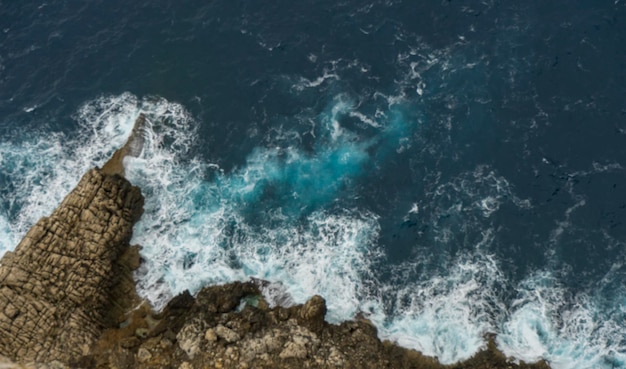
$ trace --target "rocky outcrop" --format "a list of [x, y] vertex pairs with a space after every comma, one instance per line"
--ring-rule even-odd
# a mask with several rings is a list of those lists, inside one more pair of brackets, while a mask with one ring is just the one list
[[[118, 314], [128, 308], [129, 299], [120, 299], [121, 296], [131, 296], [134, 291], [130, 270], [139, 261], [136, 251], [129, 248], [133, 225], [141, 216], [143, 209], [143, 198], [139, 190], [122, 177], [116, 163], [120, 163], [126, 153], [136, 154], [142, 143], [134, 134], [122, 150], [124, 155], [118, 155], [107, 170], [92, 169], [85, 174], [76, 187], [50, 216], [42, 218], [29, 231], [13, 252], [6, 253], [0, 261], [0, 354], [22, 363], [59, 361], [69, 363], [89, 352], [92, 343], [98, 339], [104, 329], [117, 324]], [[143, 124], [143, 117], [135, 126], [140, 128]]]
[[126, 156], [137, 157], [141, 154], [145, 141], [145, 127], [147, 120], [144, 114], [140, 114], [135, 122], [132, 130], [124, 146], [114, 152], [110, 159], [102, 166], [102, 173], [112, 175], [116, 174], [121, 176], [125, 176], [125, 170], [123, 162]]
[[143, 198], [139, 190], [124, 179], [123, 157], [139, 155], [144, 141], [143, 129], [146, 119], [140, 116], [127, 143], [100, 169], [95, 168], [86, 173], [75, 188], [49, 217], [43, 218], [30, 230], [14, 251], [0, 259], [0, 368], [99, 368], [103, 369], [158, 368], [198, 369], [203, 368], [417, 368], [523, 368], [548, 369], [547, 364], [513, 364], [496, 349], [493, 338], [489, 338], [487, 348], [469, 360], [452, 366], [443, 366], [435, 359], [378, 339], [376, 329], [368, 320], [360, 318], [337, 325], [326, 323], [326, 301], [320, 296], [314, 296], [303, 305], [270, 308], [259, 289], [268, 287], [268, 283], [260, 280], [204, 288], [193, 298], [188, 292], [174, 298], [162, 312], [157, 314], [137, 298], [131, 272], [139, 265], [138, 247], [129, 247], [133, 226], [142, 214]]
[[493, 339], [489, 339], [488, 347], [467, 361], [449, 366], [440, 365], [436, 359], [424, 356], [415, 351], [402, 348], [388, 341], [382, 342], [377, 338], [377, 330], [368, 320], [358, 319], [337, 325], [325, 323], [326, 306], [323, 297], [315, 296], [304, 304], [287, 308], [281, 307], [269, 308], [255, 284], [251, 283], [233, 283], [228, 285], [204, 288], [195, 298], [186, 293], [175, 298], [161, 314], [152, 314], [147, 311], [139, 312], [129, 320], [124, 328], [107, 331], [90, 355], [84, 356], [81, 366], [92, 368], [186, 368], [265, 368], [269, 369], [322, 368], [398, 368], [447, 368], [451, 369], [472, 368], [518, 368], [549, 369], [545, 363], [531, 364], [514, 364], [496, 349]]
[[22, 362], [34, 361], [43, 362], [57, 360], [66, 363], [88, 352], [90, 346], [111, 323], [109, 317], [112, 290], [119, 280], [116, 263], [129, 246], [133, 226], [142, 213], [143, 198], [139, 190], [121, 177], [103, 174], [97, 169], [93, 169], [84, 175], [77, 186], [50, 217], [43, 218], [31, 228], [14, 252], [6, 254], [0, 261], [0, 354]]

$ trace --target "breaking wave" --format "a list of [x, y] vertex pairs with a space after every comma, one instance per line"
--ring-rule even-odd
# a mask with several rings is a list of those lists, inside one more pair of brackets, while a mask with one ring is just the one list
[[[206, 285], [258, 277], [280, 285], [268, 291], [270, 302], [282, 299], [271, 291], [290, 296], [281, 302], [301, 303], [316, 293], [328, 299], [329, 321], [338, 322], [364, 313], [377, 325], [381, 336], [451, 363], [467, 358], [485, 346], [485, 334], [495, 333], [498, 346], [508, 355], [524, 361], [548, 360], [554, 368], [597, 368], [624, 367], [625, 359], [623, 291], [611, 300], [586, 292], [573, 293], [561, 284], [554, 271], [536, 270], [520, 282], [508, 280], [500, 260], [489, 249], [497, 229], [485, 229], [473, 249], [451, 254], [439, 261], [431, 260], [434, 256], [414, 253], [398, 263], [388, 263], [386, 251], [379, 245], [382, 224], [379, 215], [355, 201], [358, 184], [373, 167], [382, 165], [400, 149], [415, 128], [403, 120], [400, 107], [392, 104], [388, 113], [370, 118], [342, 97], [333, 100], [328, 109], [318, 114], [314, 143], [306, 149], [296, 145], [260, 146], [251, 149], [246, 161], [228, 171], [195, 155], [201, 143], [197, 141], [197, 123], [182, 105], [156, 97], [142, 99], [128, 93], [117, 96], [105, 96], [88, 102], [74, 114], [80, 129], [72, 134], [27, 134], [0, 142], [2, 207], [0, 211], [0, 254], [12, 249], [29, 227], [41, 217], [50, 213], [90, 167], [100, 165], [123, 143], [140, 111], [148, 116], [148, 135], [141, 157], [126, 159], [128, 179], [141, 188], [146, 198], [145, 213], [135, 228], [133, 242], [142, 245], [144, 262], [136, 275], [139, 293], [160, 309], [176, 294], [188, 289], [194, 292]], [[529, 201], [516, 197], [506, 180], [488, 167], [479, 167], [433, 191], [432, 201], [439, 209], [429, 221], [441, 231], [440, 236], [454, 232], [454, 224], [441, 221], [462, 213], [488, 218], [505, 203], [528, 208]], [[365, 139], [342, 125], [342, 117], [358, 117], [377, 133]], [[415, 204], [407, 216], [416, 217], [427, 204]], [[618, 279], [609, 273], [604, 284], [608, 289]]]

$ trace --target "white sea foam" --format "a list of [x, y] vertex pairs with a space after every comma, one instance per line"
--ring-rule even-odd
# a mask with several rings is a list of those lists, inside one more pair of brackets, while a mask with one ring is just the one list
[[[293, 301], [300, 303], [317, 293], [328, 298], [329, 319], [336, 321], [356, 314], [362, 292], [360, 282], [369, 271], [378, 254], [375, 247], [379, 227], [375, 215], [355, 210], [345, 210], [338, 214], [315, 209], [318, 204], [333, 200], [342, 186], [342, 178], [358, 171], [366, 158], [365, 147], [356, 143], [333, 122], [345, 107], [340, 101], [327, 122], [330, 142], [314, 156], [292, 149], [257, 148], [251, 152], [245, 166], [226, 174], [215, 165], [208, 165], [192, 159], [181, 163], [180, 151], [161, 144], [158, 140], [168, 140], [170, 136], [194, 136], [185, 130], [182, 123], [145, 146], [144, 156], [128, 162], [127, 177], [142, 188], [146, 194], [145, 212], [135, 229], [133, 242], [143, 245], [143, 255], [146, 261], [138, 273], [139, 292], [160, 309], [173, 295], [188, 289], [194, 292], [205, 285], [255, 278], [282, 282]], [[276, 202], [263, 205], [268, 209], [259, 209], [259, 203], [270, 191], [282, 193]]]
[[16, 240], [14, 240], [14, 235], [12, 232], [11, 227], [9, 222], [5, 216], [0, 215], [0, 257], [3, 255], [13, 247]]
[[[403, 346], [416, 349], [427, 355], [437, 357], [442, 363], [449, 364], [468, 358], [485, 346], [485, 334], [494, 331], [495, 317], [500, 315], [503, 309], [498, 294], [504, 282], [504, 278], [493, 256], [478, 253], [474, 255], [464, 255], [455, 260], [444, 273], [435, 273], [426, 279], [400, 285], [400, 281], [408, 277], [401, 277], [397, 283], [386, 288], [390, 290], [397, 290], [394, 303], [395, 309], [385, 322], [377, 322], [380, 327], [380, 334], [385, 338], [393, 340]], [[417, 259], [409, 268], [419, 268], [422, 263]], [[406, 275], [406, 271], [399, 271], [400, 275]]]
[[108, 96], [99, 98], [86, 104], [79, 109], [75, 117], [79, 125], [79, 130], [70, 137], [60, 133], [48, 133], [44, 136], [27, 134], [12, 141], [7, 140], [0, 143], [0, 166], [7, 183], [7, 189], [11, 189], [11, 193], [6, 193], [6, 206], [2, 211], [6, 212], [4, 228], [10, 230], [11, 237], [2, 237], [0, 249], [11, 250], [33, 224], [41, 217], [50, 214], [61, 201], [75, 186], [81, 177], [88, 169], [102, 164], [115, 150], [123, 145], [134, 124], [136, 118], [141, 111], [148, 112], [161, 116], [172, 110], [183, 110], [180, 105], [172, 104], [162, 99], [147, 99], [141, 100], [130, 94], [123, 94], [118, 96]]
[[618, 314], [608, 314], [597, 299], [591, 299], [588, 294], [581, 293], [576, 296], [570, 296], [566, 290], [551, 273], [543, 271], [533, 274], [518, 286], [518, 297], [510, 308], [510, 315], [501, 328], [496, 341], [505, 354], [531, 363], [545, 358], [554, 369], [583, 369], [623, 367], [626, 362], [626, 353], [623, 346], [626, 329], [623, 324], [623, 311]]
[[[585, 294], [573, 296], [548, 272], [537, 272], [518, 286], [510, 286], [496, 258], [485, 250], [492, 239], [487, 231], [475, 250], [435, 263], [422, 254], [393, 268], [391, 281], [380, 282], [372, 269], [380, 267], [385, 256], [376, 246], [380, 229], [378, 216], [362, 209], [329, 210], [325, 205], [338, 197], [350, 178], [358, 175], [369, 158], [369, 143], [361, 143], [338, 123], [340, 114], [351, 114], [351, 106], [339, 100], [319, 126], [326, 126], [328, 140], [310, 155], [295, 148], [279, 149], [256, 148], [242, 167], [227, 174], [214, 164], [190, 157], [189, 152], [196, 144], [195, 123], [182, 106], [159, 98], [140, 99], [130, 94], [102, 97], [85, 104], [75, 115], [81, 129], [70, 137], [63, 134], [32, 135], [0, 142], [0, 167], [12, 193], [4, 193], [0, 221], [0, 253], [10, 250], [36, 220], [50, 212], [88, 169], [103, 162], [127, 137], [139, 112], [146, 113], [150, 123], [144, 153], [138, 158], [127, 158], [129, 180], [140, 186], [146, 198], [145, 213], [135, 229], [134, 242], [143, 245], [142, 254], [146, 261], [137, 274], [140, 293], [161, 308], [173, 295], [187, 289], [195, 291], [205, 285], [255, 277], [282, 284], [277, 293], [290, 295], [293, 302], [303, 302], [316, 293], [327, 298], [330, 322], [352, 318], [360, 310], [377, 324], [381, 336], [451, 363], [467, 358], [484, 346], [484, 334], [493, 332], [504, 353], [529, 362], [545, 357], [556, 369], [625, 367], [623, 304], [606, 305]], [[517, 207], [530, 207], [530, 202], [516, 197], [507, 181], [489, 168], [480, 167], [434, 190], [431, 201], [451, 211], [485, 219], [494, 215], [504, 201], [512, 201]], [[380, 141], [390, 137], [389, 146], [397, 144], [403, 125], [382, 127]], [[504, 303], [502, 290], [516, 288], [518, 295], [512, 303]], [[426, 266], [440, 265], [435, 271]]]
[[318, 77], [314, 80], [310, 80], [300, 76], [298, 83], [294, 84], [294, 88], [301, 91], [307, 88], [312, 88], [317, 87], [324, 83], [326, 80], [331, 79], [340, 80], [339, 76], [335, 73], [325, 69], [323, 75]]
[[381, 126], [376, 120], [369, 117], [364, 114], [357, 111], [351, 111], [349, 114], [350, 116], [358, 118], [361, 122], [365, 123], [370, 126], [376, 128], [380, 128]]

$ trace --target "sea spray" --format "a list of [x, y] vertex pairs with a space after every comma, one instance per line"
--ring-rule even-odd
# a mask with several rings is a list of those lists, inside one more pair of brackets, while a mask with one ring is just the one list
[[147, 145], [144, 157], [129, 161], [128, 178], [149, 191], [159, 204], [147, 200], [144, 216], [137, 226], [134, 240], [143, 245], [146, 262], [138, 274], [140, 291], [159, 309], [174, 295], [188, 289], [193, 292], [205, 285], [245, 279], [252, 277], [283, 282], [295, 302], [302, 302], [315, 293], [328, 296], [329, 319], [337, 321], [355, 314], [364, 295], [362, 283], [373, 274], [371, 266], [382, 255], [376, 244], [379, 229], [376, 216], [366, 210], [336, 204], [369, 164], [372, 140], [362, 141], [353, 133], [341, 127], [339, 120], [351, 110], [341, 99], [320, 117], [322, 129], [310, 152], [294, 147], [259, 147], [253, 148], [244, 165], [227, 173], [216, 166], [189, 159], [183, 166], [176, 157], [179, 153], [161, 145]]
[[471, 357], [478, 350], [485, 347], [485, 334], [495, 331], [496, 318], [505, 312], [500, 295], [505, 283], [504, 275], [493, 255], [476, 250], [475, 252], [462, 254], [450, 261], [444, 272], [434, 272], [425, 278], [419, 276], [420, 271], [428, 261], [426, 255], [416, 255], [413, 260], [408, 260], [394, 269], [394, 280], [383, 288], [388, 291], [385, 301], [387, 305], [393, 307], [384, 321], [376, 322], [380, 329], [381, 336], [397, 342], [402, 346], [414, 348], [428, 355], [437, 357], [442, 363], [451, 363]]
[[[475, 219], [491, 220], [506, 203], [527, 210], [533, 204], [517, 196], [506, 178], [488, 166], [478, 166], [429, 191], [428, 202], [415, 202], [409, 216], [434, 226], [438, 250], [416, 244], [416, 251], [387, 267], [385, 250], [380, 247], [381, 218], [354, 200], [358, 182], [371, 170], [416, 143], [411, 138], [417, 123], [392, 110], [367, 117], [344, 99], [335, 100], [318, 118], [316, 137], [310, 147], [261, 145], [251, 150], [246, 161], [228, 172], [192, 154], [199, 146], [195, 131], [197, 124], [183, 106], [157, 97], [140, 99], [130, 94], [101, 97], [87, 103], [74, 115], [80, 129], [72, 134], [52, 133], [44, 137], [32, 132], [0, 143], [3, 200], [0, 218], [1, 252], [11, 250], [36, 219], [49, 213], [89, 167], [99, 165], [123, 143], [140, 111], [146, 114], [150, 123], [144, 153], [138, 158], [127, 158], [128, 178], [140, 187], [146, 196], [145, 215], [136, 227], [134, 243], [142, 244], [145, 261], [137, 275], [139, 291], [159, 309], [175, 294], [187, 289], [195, 291], [205, 285], [255, 277], [281, 283], [293, 302], [302, 302], [317, 292], [327, 298], [330, 322], [339, 322], [361, 312], [377, 325], [381, 336], [451, 363], [469, 357], [484, 345], [483, 334], [496, 333], [499, 347], [508, 355], [530, 361], [546, 358], [555, 369], [624, 367], [622, 289], [603, 287], [611, 299], [588, 292], [571, 293], [550, 272], [537, 270], [520, 283], [508, 279], [498, 258], [491, 252], [496, 228], [484, 228], [467, 251], [444, 247], [458, 229], [468, 229]], [[370, 135], [364, 138], [343, 124], [346, 117], [377, 123], [367, 125]], [[607, 286], [619, 279], [607, 274]]]
[[[190, 120], [182, 106], [157, 97], [140, 99], [128, 93], [116, 96], [102, 96], [83, 105], [74, 115], [79, 128], [73, 134], [57, 132], [48, 133], [44, 136], [37, 132], [26, 132], [22, 135], [0, 142], [0, 167], [2, 168], [0, 192], [2, 196], [2, 216], [6, 218], [4, 228], [10, 230], [10, 237], [3, 237], [0, 241], [0, 251], [10, 251], [36, 221], [52, 212], [62, 200], [75, 186], [86, 171], [95, 166], [101, 166], [115, 150], [124, 144], [138, 114], [143, 111], [153, 117], [158, 116], [160, 120], [183, 115], [185, 122]], [[184, 146], [174, 141], [171, 149], [184, 153]], [[193, 132], [193, 125], [184, 126], [189, 132]], [[157, 129], [156, 134], [151, 134], [152, 139], [160, 137]]]
[[499, 346], [506, 354], [528, 362], [532, 362], [542, 359], [548, 360], [553, 368], [558, 369], [578, 368], [582, 369], [622, 367], [626, 361], [623, 338], [626, 333], [626, 328], [622, 323], [625, 316], [621, 307], [616, 311], [603, 304], [603, 299], [598, 296], [591, 297], [589, 293], [581, 292], [574, 296], [562, 285], [552, 272], [541, 271], [532, 274], [517, 286], [517, 296], [509, 308], [509, 315], [500, 328], [497, 340]]

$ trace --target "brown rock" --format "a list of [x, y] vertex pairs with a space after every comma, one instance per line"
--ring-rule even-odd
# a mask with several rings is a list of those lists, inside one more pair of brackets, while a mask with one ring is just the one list
[[126, 249], [132, 234], [132, 227], [142, 214], [143, 198], [139, 190], [121, 177], [104, 175], [97, 169], [91, 169], [81, 180], [77, 186], [50, 217], [41, 219], [27, 234], [10, 257], [2, 260], [0, 268], [0, 353], [15, 360], [41, 362], [55, 360], [66, 362], [83, 354], [83, 345], [93, 343], [107, 325], [105, 317], [111, 306], [111, 287], [117, 283], [119, 275], [115, 274], [114, 262]]
[[209, 342], [213, 342], [217, 341], [218, 338], [216, 334], [214, 329], [210, 329], [206, 331], [205, 335], [205, 339]]
[[[117, 323], [119, 313], [127, 308], [121, 297], [135, 295], [129, 266], [133, 258], [129, 254], [126, 262], [116, 263], [128, 249], [133, 226], [143, 212], [143, 198], [139, 190], [118, 174], [94, 169], [85, 174], [75, 188], [49, 217], [44, 217], [32, 227], [14, 251], [5, 255], [0, 261], [0, 354], [19, 362], [50, 362], [57, 360], [67, 364], [85, 354], [104, 329]], [[142, 144], [141, 138], [132, 138], [126, 146], [125, 153], [135, 154]], [[140, 130], [144, 122], [138, 122], [136, 128]], [[114, 305], [120, 308], [114, 313]], [[121, 295], [119, 289], [126, 289]]]
[[[371, 369], [388, 368], [407, 369], [411, 368], [436, 369], [549, 369], [545, 363], [531, 364], [509, 362], [502, 353], [498, 351], [492, 338], [488, 338], [487, 348], [468, 360], [454, 365], [441, 365], [435, 358], [427, 357], [416, 351], [403, 348], [389, 342], [381, 342], [372, 323], [363, 318], [336, 325], [325, 323], [323, 319], [326, 309], [324, 300], [318, 296], [311, 298], [307, 303], [286, 308], [259, 308], [249, 305], [237, 310], [249, 295], [258, 296], [258, 289], [252, 284], [238, 282], [222, 286], [208, 287], [202, 290], [195, 299], [186, 294], [167, 307], [161, 317], [165, 332], [175, 336], [176, 343], [171, 350], [150, 349], [152, 356], [149, 363], [135, 362], [135, 368], [142, 369], [152, 368], [154, 363], [168, 363], [160, 367], [230, 368], [288, 369], [301, 368], [334, 368]], [[272, 318], [282, 312], [288, 317], [284, 320]], [[158, 342], [156, 338], [148, 338], [140, 347], [148, 347], [150, 339]]]
[[139, 348], [137, 354], [137, 360], [143, 363], [148, 362], [152, 357], [152, 355], [147, 349], [143, 348]]
[[216, 327], [215, 328], [215, 332], [218, 336], [226, 341], [226, 342], [231, 343], [238, 341], [240, 337], [236, 332], [220, 324]]
[[299, 315], [299, 321], [304, 325], [308, 327], [314, 331], [318, 331], [322, 329], [324, 324], [324, 320], [327, 310], [326, 304], [324, 299], [320, 295], [315, 295], [304, 304], [300, 310]]

